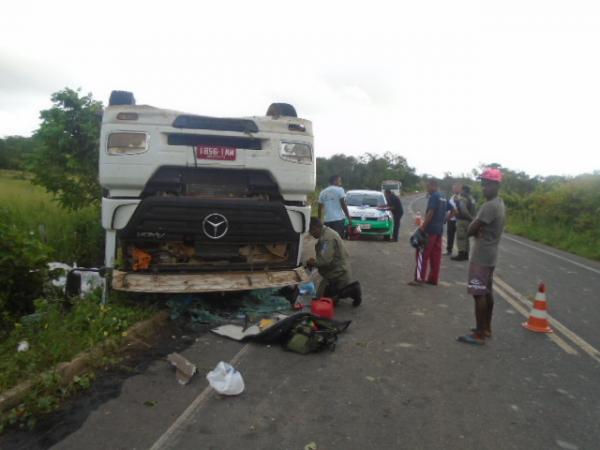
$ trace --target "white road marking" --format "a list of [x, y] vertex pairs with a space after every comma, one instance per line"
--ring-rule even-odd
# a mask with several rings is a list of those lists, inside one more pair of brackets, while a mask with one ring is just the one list
[[[213, 390], [209, 384], [177, 419], [173, 423], [167, 430], [153, 445], [149, 450], [154, 450], [174, 448], [177, 443], [175, 438], [179, 435], [185, 426], [186, 422], [190, 420], [195, 412], [202, 407], [203, 403], [209, 398]], [[230, 364], [235, 366], [250, 349], [250, 345], [247, 344], [231, 359]]]
[[581, 263], [577, 262], [558, 254], [549, 251], [527, 243], [523, 242], [519, 240], [506, 235], [503, 235], [502, 239], [506, 239], [520, 244], [524, 246], [545, 254], [550, 255], [584, 269], [588, 270], [597, 274], [600, 274], [600, 270], [593, 268]]
[[[600, 362], [600, 351], [599, 351], [586, 341], [568, 328], [556, 319], [548, 315], [550, 324], [554, 329], [562, 334], [581, 350], [597, 362]], [[529, 308], [531, 307], [531, 302], [504, 281], [498, 277], [494, 277], [494, 280], [514, 298], [522, 304]]]
[[[529, 315], [529, 311], [508, 293], [499, 287], [494, 285], [494, 290], [499, 294], [516, 310], [527, 319]], [[578, 355], [577, 351], [560, 337], [555, 334], [547, 334], [548, 338], [557, 345], [568, 354], [574, 355]], [[498, 281], [497, 277], [495, 277], [495, 281]]]

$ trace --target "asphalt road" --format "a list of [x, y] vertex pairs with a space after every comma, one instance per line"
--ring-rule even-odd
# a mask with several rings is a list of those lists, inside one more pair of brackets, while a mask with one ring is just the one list
[[[473, 301], [466, 293], [466, 263], [451, 261], [444, 256], [440, 286], [410, 287], [405, 283], [413, 278], [414, 256], [407, 239], [413, 227], [409, 211], [424, 207], [420, 198], [406, 200], [400, 243], [372, 241], [348, 242], [355, 272], [365, 292], [363, 306], [356, 309], [343, 302], [336, 310], [336, 318], [353, 320], [348, 330], [340, 339], [335, 352], [303, 356], [286, 352], [277, 346], [245, 345], [206, 333], [200, 335], [181, 353], [199, 366], [200, 373], [188, 386], [178, 386], [171, 367], [162, 357], [122, 383], [118, 395], [95, 406], [81, 426], [52, 447], [58, 449], [319, 449], [600, 449], [600, 385], [597, 381], [600, 374], [600, 337], [596, 330], [599, 319], [600, 264], [592, 262], [508, 235], [501, 241], [493, 337], [484, 347], [472, 347], [455, 341], [473, 325]], [[528, 310], [527, 297], [534, 294], [538, 281], [547, 282], [549, 308], [557, 332], [552, 335], [534, 334], [520, 327]], [[247, 389], [239, 397], [220, 397], [208, 388], [204, 375], [220, 361], [232, 361], [243, 375]]]

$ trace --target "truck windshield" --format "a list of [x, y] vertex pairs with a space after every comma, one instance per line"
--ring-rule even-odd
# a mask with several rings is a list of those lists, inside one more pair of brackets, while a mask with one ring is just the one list
[[365, 206], [372, 207], [385, 206], [386, 204], [385, 198], [383, 195], [363, 194], [347, 194], [347, 202], [348, 206]]

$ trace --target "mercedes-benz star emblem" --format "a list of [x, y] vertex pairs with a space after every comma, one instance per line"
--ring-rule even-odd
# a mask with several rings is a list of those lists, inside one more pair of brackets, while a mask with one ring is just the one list
[[216, 213], [212, 213], [205, 217], [202, 223], [202, 229], [207, 237], [211, 239], [220, 239], [227, 234], [227, 230], [229, 230], [229, 223], [224, 215]]
[[213, 213], [206, 216], [202, 222], [202, 226], [204, 233], [208, 238], [213, 239], [219, 239], [225, 236], [226, 232], [227, 234], [229, 224], [227, 218], [221, 214], [217, 213]]

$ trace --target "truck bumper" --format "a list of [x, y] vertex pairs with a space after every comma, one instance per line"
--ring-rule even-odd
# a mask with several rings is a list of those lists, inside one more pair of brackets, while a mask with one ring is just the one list
[[270, 288], [275, 288], [297, 284], [309, 281], [309, 276], [302, 267], [296, 269], [262, 272], [219, 272], [191, 274], [153, 274], [126, 272], [115, 270], [112, 275], [112, 288], [119, 291], [151, 293], [192, 293], [215, 292], [240, 291]]

